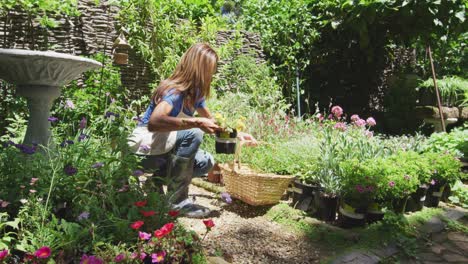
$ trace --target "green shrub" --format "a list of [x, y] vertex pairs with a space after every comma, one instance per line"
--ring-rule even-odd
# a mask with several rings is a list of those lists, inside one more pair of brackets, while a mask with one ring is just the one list
[[442, 133], [434, 133], [428, 138], [426, 146], [424, 147], [424, 151], [433, 152], [448, 152], [456, 156], [461, 157], [461, 156], [468, 157], [468, 126], [466, 125], [462, 128], [457, 128], [453, 129], [450, 133], [440, 132]]
[[[456, 76], [446, 76], [441, 79], [437, 79], [437, 84], [440, 94], [442, 102], [447, 105], [452, 106], [458, 106], [462, 105], [467, 106], [466, 101], [467, 103], [468, 97], [468, 79]], [[425, 81], [421, 83], [418, 87], [422, 92], [427, 93], [433, 98], [435, 98], [434, 85], [433, 80], [434, 79], [430, 78]]]

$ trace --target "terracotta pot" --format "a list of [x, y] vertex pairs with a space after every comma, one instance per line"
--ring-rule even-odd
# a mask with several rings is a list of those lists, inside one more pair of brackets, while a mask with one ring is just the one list
[[222, 178], [222, 173], [221, 169], [218, 164], [219, 163], [215, 163], [213, 167], [208, 173], [208, 175], [207, 180], [212, 183], [220, 183]]

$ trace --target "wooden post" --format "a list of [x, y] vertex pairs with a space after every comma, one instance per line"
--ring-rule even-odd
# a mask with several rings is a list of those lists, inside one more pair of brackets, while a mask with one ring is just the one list
[[444, 118], [442, 110], [441, 101], [439, 92], [436, 79], [435, 69], [433, 61], [432, 54], [430, 46], [428, 46], [427, 50], [429, 54], [429, 58], [430, 60], [433, 78], [434, 85], [436, 94], [439, 112], [442, 127], [444, 132], [446, 132], [446, 130]]

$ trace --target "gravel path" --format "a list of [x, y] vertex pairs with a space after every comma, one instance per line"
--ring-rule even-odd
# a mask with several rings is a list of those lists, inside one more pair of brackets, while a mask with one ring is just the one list
[[[190, 195], [194, 195], [197, 203], [210, 208], [214, 211], [211, 217], [216, 225], [203, 241], [203, 245], [209, 255], [221, 255], [227, 262], [235, 263], [319, 263], [321, 258], [319, 254], [320, 252], [316, 247], [305, 238], [293, 233], [287, 230], [283, 227], [267, 219], [264, 215], [269, 208], [249, 206], [241, 202], [236, 201], [229, 205], [224, 203], [218, 199], [219, 196], [196, 186], [190, 185]], [[198, 233], [202, 238], [206, 230], [203, 222], [199, 219], [191, 219], [182, 217], [178, 219], [182, 224]]]

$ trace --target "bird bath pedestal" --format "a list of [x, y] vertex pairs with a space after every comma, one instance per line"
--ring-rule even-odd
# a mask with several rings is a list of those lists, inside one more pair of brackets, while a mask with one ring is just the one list
[[29, 110], [29, 120], [27, 129], [23, 144], [29, 145], [35, 143], [47, 146], [51, 138], [50, 123], [48, 120], [53, 101], [60, 96], [62, 86], [67, 84], [85, 71], [102, 66], [99, 62], [93, 60], [71, 55], [53, 52], [34, 51], [13, 49], [0, 49], [0, 78], [17, 86], [17, 94], [26, 98]]

